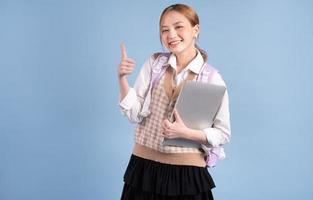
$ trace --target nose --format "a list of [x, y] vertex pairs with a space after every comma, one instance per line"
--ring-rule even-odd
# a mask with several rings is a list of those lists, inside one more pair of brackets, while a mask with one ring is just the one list
[[177, 34], [175, 30], [176, 29], [170, 29], [169, 32], [168, 37], [169, 39], [174, 38], [178, 35]]

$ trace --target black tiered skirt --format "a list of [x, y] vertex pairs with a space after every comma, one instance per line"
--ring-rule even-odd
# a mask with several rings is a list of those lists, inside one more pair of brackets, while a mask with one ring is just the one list
[[205, 167], [201, 167], [180, 165], [174, 165], [161, 163], [142, 158], [134, 155], [132, 155], [124, 176], [124, 186], [121, 198], [121, 200], [213, 200], [213, 196], [211, 190], [215, 185], [212, 178]]

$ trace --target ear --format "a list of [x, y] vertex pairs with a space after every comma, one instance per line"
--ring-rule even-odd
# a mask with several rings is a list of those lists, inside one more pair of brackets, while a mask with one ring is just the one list
[[199, 24], [197, 24], [193, 27], [194, 33], [194, 37], [197, 38], [199, 34], [200, 30], [200, 28]]

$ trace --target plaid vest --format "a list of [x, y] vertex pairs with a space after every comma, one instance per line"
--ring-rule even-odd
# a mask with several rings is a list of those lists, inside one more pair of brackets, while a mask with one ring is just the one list
[[203, 153], [199, 149], [195, 148], [179, 147], [173, 146], [166, 146], [162, 145], [164, 138], [162, 135], [163, 130], [162, 125], [164, 119], [169, 117], [169, 114], [172, 113], [175, 103], [176, 102], [172, 103], [170, 98], [166, 91], [164, 83], [166, 79], [166, 75], [163, 75], [160, 80], [156, 81], [155, 85], [152, 90], [151, 95], [151, 100], [149, 108], [150, 111], [150, 115], [144, 118], [142, 122], [137, 125], [135, 137], [135, 142], [142, 145], [153, 149], [163, 153]]
[[[153, 112], [151, 108], [155, 108], [154, 104], [155, 104], [153, 97], [156, 96], [152, 94], [152, 90], [160, 92], [163, 89], [163, 99], [166, 94], [163, 88], [164, 76], [163, 76], [167, 68], [166, 64], [171, 54], [169, 53], [159, 53], [155, 55], [155, 59], [152, 65], [152, 69], [151, 74], [149, 88], [147, 94], [151, 100], [147, 101], [144, 101], [141, 115], [146, 118], [137, 126], [136, 131], [135, 141], [138, 143], [162, 152], [182, 153], [187, 152], [201, 152], [200, 150], [196, 149], [181, 147], [167, 147], [162, 145], [163, 138], [159, 136], [156, 132], [159, 132], [161, 135], [162, 127], [163, 118], [167, 117], [168, 112], [170, 111], [169, 108], [158, 114], [161, 118], [158, 120], [148, 120]], [[196, 81], [204, 82], [209, 84], [214, 74], [219, 72], [213, 67], [205, 62], [200, 71], [196, 79]], [[217, 162], [220, 158], [220, 148], [211, 148], [207, 153], [206, 151], [205, 159], [207, 166], [211, 167], [215, 166]], [[151, 124], [145, 128], [146, 121], [152, 121], [148, 123]], [[149, 136], [153, 137], [149, 140]], [[164, 102], [161, 104], [164, 106]], [[150, 131], [154, 129], [154, 131]], [[143, 135], [148, 134], [145, 136]], [[152, 140], [157, 139], [154, 141]]]

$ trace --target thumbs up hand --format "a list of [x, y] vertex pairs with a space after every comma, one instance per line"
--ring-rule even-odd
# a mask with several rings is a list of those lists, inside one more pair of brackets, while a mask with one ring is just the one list
[[118, 76], [119, 78], [123, 77], [132, 73], [135, 67], [135, 60], [127, 57], [126, 48], [124, 44], [123, 43], [120, 45], [121, 51], [121, 61], [118, 67]]

